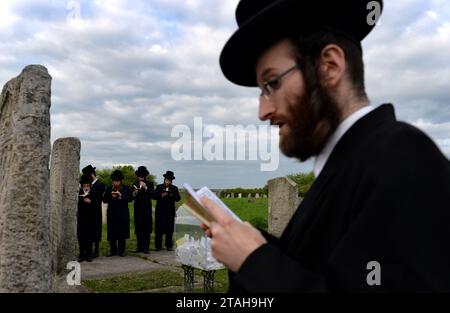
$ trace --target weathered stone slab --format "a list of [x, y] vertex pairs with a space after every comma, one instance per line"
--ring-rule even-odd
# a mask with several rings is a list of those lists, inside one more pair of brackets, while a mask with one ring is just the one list
[[80, 154], [81, 144], [79, 138], [61, 138], [54, 142], [51, 158], [50, 179], [51, 229], [51, 239], [54, 265], [53, 268], [57, 275], [64, 271], [68, 262], [76, 260], [77, 250], [77, 208], [80, 173]]
[[11, 80], [4, 86], [0, 100], [0, 292], [49, 292], [53, 290], [52, 261], [49, 228], [50, 219], [49, 184], [50, 134], [51, 77], [45, 67], [39, 66], [27, 66], [18, 77]]
[[295, 182], [286, 177], [273, 179], [268, 181], [269, 199], [269, 209], [268, 232], [279, 238], [296, 210], [300, 202], [298, 195], [298, 188]]

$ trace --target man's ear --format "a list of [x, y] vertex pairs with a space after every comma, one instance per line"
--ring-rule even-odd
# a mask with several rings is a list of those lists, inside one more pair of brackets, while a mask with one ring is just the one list
[[342, 48], [337, 45], [333, 44], [328, 44], [322, 51], [319, 59], [321, 79], [324, 86], [333, 88], [339, 85], [343, 78], [346, 71], [346, 65], [345, 54]]

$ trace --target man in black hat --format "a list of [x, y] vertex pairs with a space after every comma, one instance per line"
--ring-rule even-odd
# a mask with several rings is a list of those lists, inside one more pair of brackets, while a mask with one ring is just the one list
[[133, 197], [130, 188], [122, 183], [124, 176], [120, 170], [116, 170], [111, 174], [112, 186], [106, 188], [104, 195], [103, 202], [108, 203], [107, 216], [107, 239], [110, 243], [110, 253], [108, 256], [118, 255], [122, 257], [125, 256], [126, 239], [130, 238], [130, 221], [128, 205], [129, 202], [133, 201]]
[[94, 203], [91, 185], [92, 181], [92, 177], [89, 175], [82, 175], [80, 182], [79, 196], [78, 200], [77, 223], [77, 235], [80, 253], [78, 261], [81, 262], [85, 261], [92, 262], [93, 253], [92, 249], [95, 236], [96, 227]]
[[157, 200], [155, 211], [155, 247], [157, 251], [161, 250], [162, 244], [162, 236], [165, 235], [165, 245], [167, 250], [171, 251], [173, 247], [173, 236], [176, 210], [175, 209], [175, 203], [181, 200], [177, 186], [173, 185], [172, 182], [175, 178], [173, 171], [167, 171], [164, 175], [164, 183], [156, 186], [154, 198]]
[[148, 255], [150, 244], [150, 238], [152, 230], [152, 199], [154, 191], [154, 187], [153, 182], [148, 181], [146, 178], [149, 174], [149, 172], [145, 166], [139, 166], [135, 172], [137, 179], [132, 186], [134, 202], [134, 219], [135, 231], [137, 242], [137, 248], [136, 253], [142, 252]]
[[82, 169], [83, 175], [90, 176], [92, 180], [91, 192], [94, 212], [95, 227], [94, 248], [93, 257], [95, 258], [99, 256], [99, 250], [102, 234], [102, 202], [103, 196], [105, 189], [105, 185], [97, 178], [96, 173], [96, 168], [91, 165], [89, 165]]
[[381, 13], [383, 0], [310, 1], [304, 0], [241, 0], [236, 12], [239, 29], [226, 44], [221, 55], [220, 64], [225, 76], [238, 85], [261, 88], [259, 119], [280, 127], [280, 148], [285, 155], [304, 161], [314, 156], [316, 179], [279, 239], [231, 218], [210, 201], [202, 199], [217, 221], [208, 229], [202, 226], [212, 238], [213, 255], [230, 269], [230, 291], [251, 292], [297, 292], [332, 291], [345, 292], [400, 291], [404, 292], [431, 291], [450, 292], [450, 163], [427, 135], [409, 124], [397, 121], [391, 103], [372, 108], [365, 91], [361, 42], [374, 26], [373, 16]]

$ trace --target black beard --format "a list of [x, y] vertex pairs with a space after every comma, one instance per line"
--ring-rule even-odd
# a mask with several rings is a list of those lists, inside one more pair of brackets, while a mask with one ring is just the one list
[[288, 157], [294, 157], [303, 162], [314, 156], [317, 156], [321, 151], [330, 137], [334, 132], [338, 126], [340, 121], [340, 113], [337, 102], [330, 93], [320, 83], [313, 87], [306, 86], [306, 92], [301, 96], [297, 96], [293, 103], [289, 104], [288, 114], [289, 120], [287, 123], [290, 127], [290, 131], [280, 143], [280, 150]]

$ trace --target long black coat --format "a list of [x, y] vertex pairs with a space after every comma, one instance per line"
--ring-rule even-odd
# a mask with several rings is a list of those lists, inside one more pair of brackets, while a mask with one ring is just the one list
[[[144, 236], [148, 236], [152, 231], [152, 200], [154, 192], [154, 187], [153, 183], [146, 180], [144, 180], [148, 188], [148, 190], [140, 189], [137, 194], [134, 198], [134, 214], [135, 234]], [[132, 191], [134, 191], [134, 186], [139, 187], [139, 181], [135, 181], [132, 187]]]
[[[95, 240], [96, 234], [95, 208], [94, 207], [93, 196], [91, 192], [85, 196], [82, 188], [80, 188], [79, 193], [78, 201], [77, 222], [77, 237], [79, 241], [89, 241], [93, 242]], [[86, 203], [83, 199], [85, 198], [90, 199], [92, 203]]]
[[99, 180], [98, 180], [92, 185], [91, 190], [91, 192], [93, 196], [92, 200], [94, 201], [95, 221], [95, 236], [94, 241], [99, 242], [101, 241], [102, 233], [102, 202], [105, 189], [105, 185]]
[[174, 231], [175, 211], [175, 202], [181, 201], [180, 195], [177, 186], [171, 185], [169, 188], [170, 192], [168, 196], [162, 197], [162, 193], [164, 192], [165, 188], [164, 183], [156, 186], [155, 193], [155, 198], [157, 201], [155, 211], [155, 232], [157, 233], [172, 234]]
[[[450, 163], [429, 137], [416, 128], [396, 120], [392, 105], [383, 105], [370, 113], [353, 125], [337, 144], [323, 170], [313, 184], [279, 240], [266, 234], [269, 242], [256, 250], [247, 258], [236, 275], [230, 275], [231, 292], [308, 292], [337, 291], [350, 292], [433, 291], [450, 292]], [[366, 276], [374, 269], [366, 267], [371, 260], [380, 263], [381, 285], [369, 286]]]
[[127, 186], [121, 186], [120, 191], [122, 195], [121, 199], [117, 198], [112, 198], [111, 191], [112, 193], [112, 187], [106, 188], [104, 196], [103, 202], [108, 203], [107, 216], [107, 241], [115, 240], [126, 239], [130, 238], [130, 218], [129, 214], [128, 203], [133, 200], [131, 189]]

